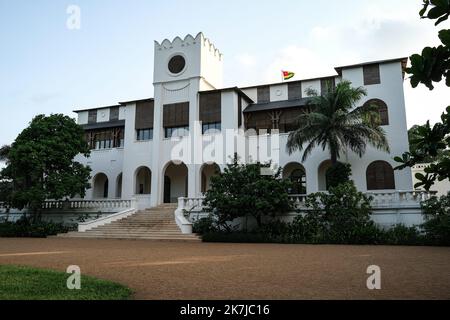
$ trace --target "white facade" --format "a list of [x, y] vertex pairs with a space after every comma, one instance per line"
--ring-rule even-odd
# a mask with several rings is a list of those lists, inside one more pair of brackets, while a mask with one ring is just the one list
[[[231, 135], [240, 128], [246, 130], [246, 111], [268, 105], [278, 110], [278, 104], [288, 103], [296, 107], [306, 97], [305, 90], [311, 87], [321, 92], [321, 78], [294, 82], [301, 84], [302, 98], [289, 100], [289, 86], [287, 82], [268, 85], [268, 101], [258, 101], [258, 89], [266, 86], [258, 86], [246, 88], [222, 88], [222, 70], [223, 56], [203, 34], [199, 33], [195, 38], [189, 35], [182, 39], [177, 37], [173, 41], [165, 40], [161, 43], [155, 42], [154, 78], [154, 98], [121, 103], [117, 106], [78, 111], [78, 123], [85, 126], [86, 131], [98, 132], [115, 127], [123, 127], [123, 144], [117, 147], [108, 144], [101, 149], [93, 149], [89, 158], [79, 156], [77, 160], [92, 167], [92, 188], [87, 191], [86, 199], [105, 198], [140, 199], [142, 207], [153, 207], [165, 202], [175, 202], [178, 197], [198, 197], [209, 185], [210, 176], [216, 172], [216, 164], [222, 170], [236, 151], [243, 161], [272, 161], [285, 169], [285, 174], [288, 178], [297, 168], [306, 173], [306, 192], [310, 193], [325, 189], [326, 164], [330, 157], [328, 152], [317, 148], [303, 164], [299, 152], [289, 155], [285, 148], [288, 132], [279, 135], [241, 136], [237, 139]], [[388, 107], [389, 124], [385, 126], [391, 150], [390, 154], [369, 147], [362, 159], [349, 151], [340, 161], [351, 163], [354, 183], [362, 191], [368, 191], [367, 172], [369, 165], [377, 161], [383, 161], [395, 167], [393, 157], [409, 150], [403, 87], [403, 76], [404, 58], [377, 62], [380, 84], [364, 85], [364, 66], [372, 63], [336, 68], [338, 74], [330, 77], [337, 83], [343, 79], [350, 80], [354, 87], [364, 86], [369, 94], [360, 105], [371, 99], [382, 100]], [[189, 136], [176, 139], [166, 138], [167, 121], [164, 117], [164, 110], [170, 105], [188, 103], [188, 118]], [[209, 93], [220, 96], [220, 120], [221, 134], [202, 134], [200, 97]], [[138, 106], [145, 103], [153, 106], [152, 139], [138, 140], [137, 120], [142, 116], [136, 117]], [[413, 190], [411, 170], [394, 171], [395, 188], [390, 190]], [[176, 72], [169, 71], [168, 63], [175, 57], [176, 62], [173, 67]], [[271, 153], [264, 152], [265, 144], [270, 145]], [[112, 120], [113, 108], [118, 115]], [[105, 184], [103, 173], [109, 180]], [[172, 115], [177, 122], [178, 115]], [[381, 192], [390, 191], [377, 189]]]

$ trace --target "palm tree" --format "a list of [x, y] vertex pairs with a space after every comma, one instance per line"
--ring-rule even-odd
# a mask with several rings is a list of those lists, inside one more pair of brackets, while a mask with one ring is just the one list
[[338, 160], [343, 152], [348, 149], [362, 157], [366, 150], [367, 143], [381, 150], [389, 152], [389, 146], [385, 132], [380, 126], [380, 118], [376, 104], [357, 108], [356, 104], [368, 93], [363, 87], [353, 88], [350, 81], [342, 81], [332, 90], [321, 96], [314, 89], [308, 89], [307, 93], [311, 98], [309, 104], [311, 112], [305, 113], [298, 117], [298, 129], [290, 134], [287, 143], [287, 149], [290, 155], [296, 151], [304, 151], [302, 161], [305, 161], [317, 146], [321, 146], [324, 151], [328, 149], [330, 153], [330, 158], [333, 166], [337, 164]]

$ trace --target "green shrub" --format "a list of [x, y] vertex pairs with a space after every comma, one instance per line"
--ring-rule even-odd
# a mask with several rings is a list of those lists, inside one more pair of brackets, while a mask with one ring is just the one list
[[44, 238], [48, 236], [56, 235], [60, 233], [66, 233], [70, 231], [74, 230], [75, 226], [68, 226], [58, 223], [40, 221], [36, 222], [31, 222], [29, 219], [23, 218], [15, 222], [8, 222], [0, 223], [0, 237], [23, 237], [40, 238]]
[[439, 245], [450, 245], [450, 192], [448, 195], [440, 197], [441, 198], [434, 197], [426, 201], [422, 202], [422, 208], [424, 212], [425, 218], [425, 222], [422, 226], [426, 234], [427, 240], [430, 244]]
[[291, 235], [290, 224], [277, 220], [273, 220], [273, 221], [266, 223], [261, 227], [254, 231], [255, 233], [261, 234], [264, 238], [266, 242], [287, 243], [291, 242], [290, 235]]
[[291, 211], [291, 202], [287, 191], [291, 185], [290, 181], [281, 178], [282, 173], [281, 168], [272, 175], [266, 175], [263, 171], [270, 171], [270, 164], [253, 163], [251, 164], [242, 164], [238, 162], [238, 158], [236, 156], [233, 162], [227, 165], [222, 174], [215, 176], [211, 178], [211, 187], [206, 193], [204, 203], [206, 210], [212, 214], [219, 228], [231, 232], [230, 222], [238, 218], [254, 216], [259, 228], [263, 225], [263, 220], [268, 217], [273, 217], [282, 215]]
[[193, 223], [193, 233], [196, 233], [202, 235], [208, 233], [217, 231], [217, 227], [215, 226], [214, 219], [210, 216], [207, 217], [199, 219]]
[[346, 183], [350, 182], [351, 170], [351, 165], [338, 162], [327, 170], [326, 173], [327, 190], [330, 188], [340, 186], [338, 185]]
[[290, 236], [292, 243], [306, 243], [317, 244], [322, 242], [320, 231], [320, 221], [312, 214], [298, 215], [290, 225]]
[[358, 191], [352, 182], [348, 182], [335, 187], [331, 187], [328, 193], [317, 193], [309, 195], [306, 200], [306, 206], [304, 222], [308, 227], [304, 229], [315, 240], [313, 242], [337, 244], [355, 244], [378, 243], [380, 235], [375, 223], [370, 219], [371, 211], [370, 203], [372, 199], [363, 193]]
[[423, 245], [425, 241], [424, 237], [420, 233], [417, 227], [407, 227], [403, 225], [397, 225], [392, 228], [388, 230], [383, 231], [383, 243], [389, 245]]

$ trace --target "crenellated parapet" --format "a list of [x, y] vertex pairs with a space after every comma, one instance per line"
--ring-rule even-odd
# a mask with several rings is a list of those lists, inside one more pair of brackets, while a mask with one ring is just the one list
[[171, 41], [168, 39], [163, 40], [161, 43], [155, 40], [155, 50], [161, 51], [166, 50], [170, 50], [174, 49], [177, 50], [191, 46], [198, 46], [200, 45], [207, 49], [211, 54], [221, 60], [223, 56], [221, 52], [215, 46], [208, 37], [207, 39], [201, 31], [194, 37], [190, 34], [186, 35], [183, 39], [178, 36]]

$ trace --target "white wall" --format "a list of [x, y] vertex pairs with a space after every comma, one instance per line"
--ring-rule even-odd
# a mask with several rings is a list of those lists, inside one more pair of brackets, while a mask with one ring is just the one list
[[110, 108], [102, 108], [97, 110], [97, 122], [106, 122], [110, 121]]
[[270, 100], [273, 101], [281, 101], [288, 100], [288, 85], [286, 84], [282, 84], [280, 85], [276, 85], [270, 86]]
[[[93, 193], [93, 178], [99, 173], [104, 173], [108, 178], [108, 198], [111, 199], [115, 198], [116, 192], [116, 184], [117, 178], [122, 171], [123, 167], [123, 159], [124, 149], [120, 149], [116, 148], [117, 149], [92, 150], [89, 158], [79, 155], [74, 159], [85, 165], [87, 165], [92, 169], [90, 182], [91, 188], [87, 190], [85, 199], [94, 199], [95, 197]], [[122, 195], [123, 199], [129, 199]]]
[[86, 111], [81, 111], [83, 112], [78, 112], [78, 124], [82, 125], [87, 124], [88, 124], [88, 113], [90, 112]]

